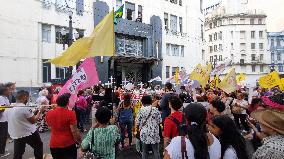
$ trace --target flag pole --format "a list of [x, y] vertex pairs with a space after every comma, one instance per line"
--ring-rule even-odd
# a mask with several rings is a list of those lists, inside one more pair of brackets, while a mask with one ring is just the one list
[[[112, 80], [112, 117], [114, 113], [113, 110], [114, 112], [114, 84]], [[112, 69], [111, 71], [112, 77], [116, 77], [114, 75], [114, 66], [115, 68], [114, 63], [114, 54], [113, 54], [111, 63]], [[113, 45], [113, 53], [115, 53], [115, 31], [114, 24], [113, 25], [113, 38], [114, 36]], [[114, 6], [112, 11], [113, 13], [113, 23], [114, 23], [115, 17]]]

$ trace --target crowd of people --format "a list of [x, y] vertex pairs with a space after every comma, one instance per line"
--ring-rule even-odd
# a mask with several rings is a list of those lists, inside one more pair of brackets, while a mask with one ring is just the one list
[[[130, 90], [122, 88], [105, 88], [101, 85], [97, 85], [91, 88], [79, 91], [77, 100], [74, 107], [70, 107], [69, 102], [70, 94], [66, 93], [58, 96], [59, 88], [52, 90], [45, 88], [40, 91], [36, 102], [40, 107], [31, 107], [27, 106], [30, 96], [29, 92], [22, 90], [15, 92], [16, 87], [14, 82], [0, 85], [0, 106], [12, 106], [0, 110], [0, 157], [4, 157], [10, 154], [5, 149], [6, 142], [9, 137], [14, 140], [14, 159], [21, 159], [25, 151], [25, 144], [30, 145], [34, 150], [35, 159], [43, 159], [43, 143], [40, 137], [40, 133], [50, 130], [51, 134], [49, 146], [51, 154], [54, 159], [92, 158], [115, 159], [121, 152], [134, 147], [141, 155], [142, 159], [147, 159], [151, 156], [155, 159], [241, 159], [281, 159], [284, 152], [284, 94], [278, 87], [267, 89], [256, 88], [252, 91], [244, 87], [229, 94], [217, 88], [212, 88], [208, 85], [203, 88], [192, 88], [188, 86], [173, 87], [172, 83], [166, 83], [163, 89], [158, 86], [152, 88], [148, 87], [134, 88]], [[247, 147], [250, 142], [253, 146], [253, 152], [249, 152]], [[84, 131], [88, 134], [83, 136]]]

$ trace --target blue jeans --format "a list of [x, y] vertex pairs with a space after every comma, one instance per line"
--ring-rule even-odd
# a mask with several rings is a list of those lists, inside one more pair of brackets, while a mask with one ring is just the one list
[[129, 145], [131, 145], [132, 141], [132, 135], [133, 121], [131, 120], [127, 120], [129, 121], [120, 122], [121, 139], [121, 143], [122, 147], [124, 147], [125, 131], [126, 127], [127, 129], [127, 130], [129, 141]]

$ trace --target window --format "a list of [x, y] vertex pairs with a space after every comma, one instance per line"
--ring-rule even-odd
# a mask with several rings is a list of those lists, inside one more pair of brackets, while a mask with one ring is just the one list
[[184, 46], [181, 46], [181, 57], [184, 57]]
[[213, 62], [213, 56], [210, 56], [210, 62]]
[[219, 61], [220, 61], [224, 60], [222, 59], [222, 55], [219, 55]]
[[281, 61], [281, 54], [279, 53], [277, 53], [277, 61]]
[[84, 30], [80, 29], [76, 29], [76, 30], [78, 34], [78, 38], [75, 39], [77, 40], [81, 38], [84, 37]]
[[260, 54], [260, 61], [263, 61], [264, 55], [262, 54]]
[[212, 53], [213, 51], [213, 47], [211, 46], [209, 46], [209, 52]]
[[172, 33], [176, 33], [177, 31], [177, 16], [173, 15], [170, 15], [170, 28]]
[[258, 24], [262, 24], [262, 19], [258, 19]]
[[203, 25], [201, 23], [201, 38], [203, 42], [204, 40], [204, 34], [203, 29]]
[[205, 58], [205, 50], [202, 50], [202, 60], [206, 59]]
[[255, 37], [255, 31], [251, 31], [251, 39], [254, 39]]
[[218, 57], [216, 56], [218, 55], [214, 55], [214, 62], [216, 62]]
[[256, 66], [254, 65], [252, 65], [252, 72], [256, 72]]
[[48, 60], [47, 59], [43, 59], [42, 62], [42, 68], [43, 66], [42, 70], [42, 74], [43, 72], [42, 77], [42, 78], [43, 81], [41, 82], [46, 83], [51, 82], [51, 64], [48, 62], [49, 63], [44, 63], [48, 61]]
[[171, 55], [174, 56], [179, 56], [179, 46], [177, 45], [171, 45]]
[[259, 38], [263, 38], [263, 31], [259, 31]]
[[116, 50], [117, 54], [123, 55], [136, 56], [142, 56], [143, 54], [143, 41], [142, 39], [138, 39], [131, 37], [127, 36], [117, 35], [116, 38]]
[[251, 49], [254, 50], [255, 48], [255, 43], [251, 43]]
[[246, 37], [245, 33], [247, 32], [243, 31], [240, 31], [240, 37], [241, 39], [245, 39], [245, 35]]
[[168, 42], [166, 45], [166, 55], [170, 56], [170, 44]]
[[183, 25], [182, 21], [182, 17], [179, 17], [179, 32], [182, 33], [183, 32], [183, 28], [182, 23]]
[[233, 24], [233, 19], [229, 19], [229, 24]]
[[271, 39], [271, 47], [274, 47], [274, 39]]
[[277, 41], [277, 44], [275, 45], [280, 46], [280, 39], [275, 40]]
[[172, 67], [172, 76], [174, 76], [176, 72], [179, 68], [180, 67]]
[[219, 51], [223, 51], [223, 49], [222, 44], [219, 44]]
[[[69, 34], [67, 33], [69, 33], [68, 28], [63, 27], [59, 26], [55, 26], [55, 30], [56, 34], [55, 39], [56, 43], [61, 44], [66, 44], [68, 39]], [[66, 33], [66, 35], [62, 35], [61, 33], [62, 29], [64, 29]]]
[[264, 72], [264, 68], [263, 65], [260, 65], [260, 72]]
[[240, 24], [245, 24], [245, 19], [240, 19]]
[[271, 59], [273, 63], [275, 58], [274, 56], [274, 53], [271, 53]]
[[222, 40], [222, 31], [220, 31], [219, 34], [218, 38], [220, 39], [218, 40]]
[[254, 25], [254, 19], [252, 19], [254, 18], [250, 19], [250, 24], [253, 25]]
[[245, 51], [246, 49], [246, 43], [240, 43], [240, 47], [241, 51]]
[[212, 29], [212, 23], [210, 23], [209, 26], [210, 29]]
[[135, 18], [135, 4], [127, 2], [125, 2], [126, 17], [127, 20], [134, 20]]
[[214, 33], [214, 39], [216, 42], [217, 38], [217, 33]]
[[179, 0], [179, 5], [182, 6], [182, 0]]
[[218, 51], [217, 46], [218, 45], [214, 45], [214, 52], [217, 52]]
[[140, 5], [138, 5], [138, 16], [136, 20], [138, 22], [142, 22], [142, 6]]
[[214, 28], [217, 27], [217, 21], [215, 21], [214, 23], [213, 21]]
[[51, 26], [46, 24], [42, 24], [42, 42], [46, 42], [50, 43], [51, 41]]
[[209, 42], [212, 42], [212, 35], [209, 35]]
[[278, 67], [278, 71], [281, 72], [283, 72], [283, 66], [279, 65]]
[[168, 13], [164, 13], [164, 17], [165, 29], [168, 30], [169, 30], [169, 26]]
[[234, 45], [235, 44], [231, 43], [231, 50], [234, 50]]
[[231, 38], [233, 38], [233, 31], [231, 31]]
[[62, 79], [63, 80], [67, 78], [68, 76], [68, 67], [58, 67], [54, 68], [57, 70], [55, 70], [56, 74], [56, 78]]
[[256, 61], [256, 55], [255, 54], [251, 54], [251, 59], [252, 61]]
[[116, 11], [118, 9], [123, 5], [122, 0], [116, 0]]
[[200, 12], [203, 13], [203, 0], [200, 0]]
[[170, 76], [170, 66], [166, 66], [166, 78], [169, 78]]
[[76, 11], [77, 15], [81, 15], [82, 16], [84, 12], [84, 0], [76, 0]]
[[177, 0], [170, 0], [171, 3], [177, 4]]
[[259, 49], [262, 50], [263, 50], [263, 43], [259, 43]]

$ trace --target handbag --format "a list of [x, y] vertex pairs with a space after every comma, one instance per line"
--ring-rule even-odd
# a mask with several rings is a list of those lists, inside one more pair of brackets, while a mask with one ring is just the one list
[[146, 119], [141, 125], [140, 130], [138, 125], [136, 136], [136, 138], [140, 140], [140, 132], [142, 129], [146, 124], [151, 115], [152, 110], [152, 106], [151, 109]]
[[84, 154], [83, 159], [102, 159], [102, 158], [98, 156], [98, 155], [94, 153], [92, 149], [93, 149], [94, 137], [94, 129], [96, 128], [92, 129], [92, 135], [91, 140], [89, 144], [90, 145], [88, 151]]

